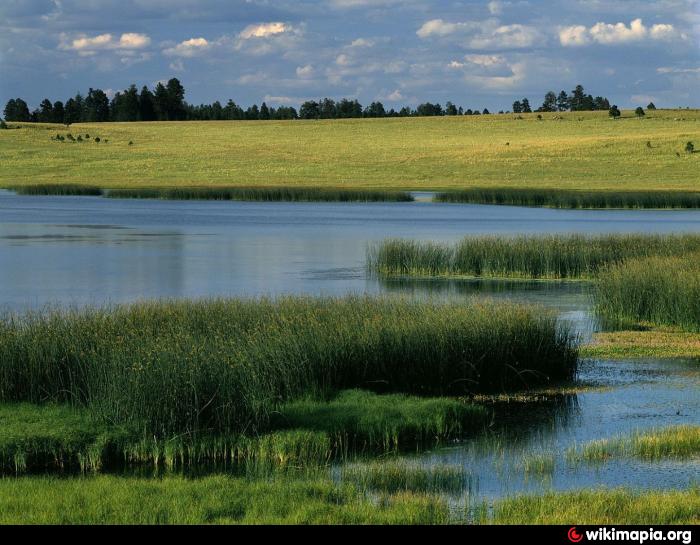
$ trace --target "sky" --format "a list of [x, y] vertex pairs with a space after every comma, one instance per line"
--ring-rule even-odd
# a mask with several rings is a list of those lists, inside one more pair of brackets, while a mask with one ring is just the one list
[[580, 82], [590, 94], [606, 96], [621, 107], [646, 106], [651, 100], [659, 107], [700, 107], [700, 0], [571, 0], [566, 2], [513, 0], [489, 1], [337, 0], [0, 0], [0, 105], [13, 97], [23, 97], [33, 109], [44, 97], [60, 101], [92, 87], [103, 89], [110, 95], [134, 82], [139, 87], [178, 77], [186, 89], [186, 101], [196, 104], [231, 99], [244, 106], [254, 103], [297, 105], [306, 99], [357, 97], [363, 105], [378, 99], [387, 107], [451, 101], [466, 108], [509, 109], [516, 98], [528, 97], [533, 106], [539, 106], [546, 91], [572, 90]]

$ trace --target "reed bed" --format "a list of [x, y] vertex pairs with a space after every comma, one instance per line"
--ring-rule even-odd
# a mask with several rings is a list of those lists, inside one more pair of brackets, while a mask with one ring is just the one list
[[232, 201], [277, 201], [300, 202], [410, 202], [415, 200], [409, 192], [397, 191], [355, 189], [288, 187], [200, 187], [195, 188], [175, 187], [173, 188], [146, 188], [112, 189], [106, 193], [106, 197], [126, 199], [131, 198], [177, 200], [209, 200]]
[[368, 267], [371, 272], [384, 276], [456, 276], [561, 279], [591, 279], [596, 277], [601, 267], [635, 257], [662, 256], [680, 256], [700, 250], [700, 235], [668, 235], [614, 234], [590, 236], [575, 234], [554, 235], [527, 235], [509, 237], [485, 236], [468, 237], [455, 244], [449, 244], [396, 239], [389, 239], [369, 248], [367, 254]]
[[579, 191], [552, 189], [513, 188], [474, 188], [464, 190], [436, 193], [433, 201], [447, 203], [464, 203], [558, 208], [563, 209], [689, 209], [700, 208], [700, 191]]
[[600, 275], [595, 292], [596, 310], [610, 325], [620, 327], [641, 324], [676, 326], [688, 331], [700, 332], [700, 270], [699, 253], [682, 257], [656, 257], [630, 260], [607, 267]]
[[342, 454], [361, 451], [388, 452], [404, 447], [415, 447], [461, 437], [466, 433], [484, 429], [488, 423], [489, 414], [484, 408], [447, 398], [418, 398], [399, 394], [387, 395], [378, 395], [365, 391], [354, 390], [344, 392], [329, 402], [323, 403], [316, 401], [300, 401], [289, 403], [283, 406], [273, 422], [275, 428], [301, 428], [327, 433], [335, 451]]
[[103, 195], [103, 191], [100, 187], [77, 184], [33, 184], [11, 187], [10, 189], [20, 195], [41, 196], [99, 196]]
[[421, 395], [436, 395], [505, 389], [574, 378], [577, 364], [575, 341], [553, 316], [540, 308], [494, 302], [444, 303], [391, 298], [350, 296], [342, 298], [287, 297], [276, 299], [180, 301], [161, 301], [99, 309], [59, 310], [4, 316], [0, 321], [0, 401], [57, 402], [88, 408], [100, 421], [139, 428], [158, 437], [186, 434], [254, 433], [268, 429], [270, 416], [285, 402], [317, 395], [322, 398], [347, 388], [367, 388]]
[[569, 457], [575, 460], [583, 460], [589, 462], [603, 462], [611, 458], [628, 457], [639, 458], [648, 460], [675, 459], [688, 459], [700, 457], [700, 426], [686, 425], [681, 425], [636, 432], [629, 436], [620, 437], [589, 442], [578, 449], [574, 449], [569, 453]]
[[463, 466], [434, 465], [430, 466], [422, 466], [415, 463], [397, 461], [378, 461], [362, 464], [349, 464], [341, 468], [341, 479], [356, 484], [359, 488], [376, 492], [392, 493], [403, 492], [446, 493], [457, 495], [472, 487], [472, 476]]

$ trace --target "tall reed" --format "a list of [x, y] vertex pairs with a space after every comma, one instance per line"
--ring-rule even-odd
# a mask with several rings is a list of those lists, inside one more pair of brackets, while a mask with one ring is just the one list
[[485, 236], [468, 237], [455, 244], [390, 239], [368, 248], [367, 261], [370, 271], [387, 276], [459, 276], [561, 279], [568, 278], [589, 279], [595, 277], [602, 266], [635, 257], [658, 256], [677, 256], [700, 250], [700, 235], [665, 235], [615, 234], [591, 236], [576, 234], [557, 235]]
[[409, 202], [414, 200], [411, 193], [400, 191], [371, 190], [293, 187], [196, 187], [192, 188], [143, 188], [115, 189], [107, 191], [107, 196], [111, 198], [134, 198], [180, 200], [224, 200], [247, 201], [338, 202], [378, 202], [382, 201], [397, 202]]
[[33, 184], [11, 187], [10, 189], [20, 195], [32, 195], [39, 196], [44, 195], [67, 196], [99, 196], [103, 194], [103, 190], [99, 187], [93, 186], [74, 184]]
[[152, 434], [249, 432], [265, 428], [271, 414], [285, 401], [357, 387], [427, 395], [493, 390], [573, 377], [578, 359], [571, 336], [557, 325], [556, 318], [540, 309], [505, 303], [442, 303], [399, 299], [351, 296], [340, 299], [297, 297], [275, 299], [150, 302], [110, 308], [44, 312], [5, 316], [0, 322], [0, 401], [63, 402], [89, 407], [104, 422], [138, 426]]
[[632, 324], [647, 324], [676, 326], [692, 332], [700, 331], [700, 254], [693, 254], [683, 257], [657, 257], [634, 259], [606, 267], [600, 275], [595, 292], [596, 311], [613, 326], [628, 326]]
[[572, 209], [662, 209], [685, 208], [700, 208], [700, 192], [676, 191], [578, 191], [548, 189], [513, 188], [475, 188], [448, 192], [437, 193], [433, 199], [438, 202], [545, 207]]

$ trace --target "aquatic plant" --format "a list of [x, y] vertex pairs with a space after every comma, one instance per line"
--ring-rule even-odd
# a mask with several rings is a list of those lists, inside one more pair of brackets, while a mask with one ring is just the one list
[[[438, 202], [451, 203], [463, 203], [543, 207], [573, 209], [640, 209], [700, 208], [700, 191], [665, 191], [657, 190], [635, 191], [576, 191], [572, 190], [502, 187], [504, 188], [474, 188], [437, 193], [433, 199]], [[647, 142], [647, 148], [652, 146]]]
[[63, 402], [88, 409], [103, 422], [127, 424], [163, 438], [179, 433], [250, 433], [268, 428], [269, 416], [285, 402], [313, 396], [325, 397], [343, 389], [358, 388], [426, 395], [436, 395], [508, 389], [573, 378], [578, 358], [574, 340], [553, 315], [539, 308], [507, 303], [475, 302], [446, 303], [389, 298], [351, 296], [340, 298], [285, 297], [277, 299], [177, 301], [146, 302], [122, 306], [9, 314], [0, 320], [0, 401]]
[[611, 458], [624, 457], [631, 457], [652, 460], [669, 459], [688, 459], [700, 456], [700, 426], [685, 425], [658, 428], [636, 432], [628, 436], [623, 436], [592, 441], [579, 448], [573, 448], [569, 453], [570, 459], [592, 462], [603, 462]]
[[178, 187], [176, 188], [146, 188], [112, 189], [106, 195], [111, 198], [136, 198], [178, 200], [223, 200], [246, 201], [284, 201], [309, 202], [313, 201], [340, 202], [377, 202], [381, 201], [402, 202], [409, 202], [414, 200], [409, 192], [372, 190], [292, 187], [196, 187], [190, 188]]
[[679, 256], [700, 250], [700, 235], [667, 235], [615, 234], [591, 236], [576, 234], [549, 235], [495, 236], [476, 236], [468, 237], [455, 244], [390, 239], [370, 247], [367, 253], [368, 270], [381, 275], [506, 277], [520, 278], [579, 279], [590, 279], [595, 277], [603, 266], [620, 262], [629, 258], [652, 256]]
[[650, 324], [676, 326], [688, 331], [700, 332], [700, 264], [697, 253], [682, 257], [656, 257], [633, 259], [604, 268], [599, 277], [595, 291], [595, 306], [597, 313], [607, 321], [610, 326], [627, 327], [639, 324]]
[[11, 187], [10, 189], [20, 195], [46, 195], [69, 196], [99, 196], [103, 194], [103, 190], [98, 187], [92, 186], [73, 184], [35, 184], [33, 185], [27, 185]]
[[404, 491], [460, 494], [471, 486], [471, 475], [463, 466], [436, 465], [424, 466], [403, 460], [383, 460], [364, 463], [348, 464], [341, 467], [340, 474], [342, 480], [351, 482], [360, 488], [376, 492], [395, 493]]

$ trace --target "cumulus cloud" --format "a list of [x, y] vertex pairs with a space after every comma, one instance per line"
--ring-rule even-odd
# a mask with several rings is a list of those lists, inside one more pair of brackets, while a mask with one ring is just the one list
[[247, 26], [238, 36], [242, 39], [263, 38], [284, 33], [291, 29], [290, 25], [280, 22], [269, 22], [271, 23], [266, 23], [251, 25]]
[[425, 22], [415, 33], [421, 38], [456, 36], [467, 47], [473, 49], [500, 49], [523, 48], [531, 47], [543, 41], [543, 35], [534, 27], [520, 24], [502, 25], [494, 19], [484, 21], [458, 22], [448, 22], [442, 19], [435, 19]]
[[210, 49], [211, 43], [204, 38], [201, 37], [197, 38], [193, 38], [183, 41], [172, 47], [167, 48], [163, 50], [163, 54], [167, 56], [185, 57], [188, 58], [194, 57]]
[[104, 33], [93, 37], [82, 35], [71, 39], [65, 34], [61, 35], [60, 49], [77, 51], [87, 53], [102, 50], [116, 49], [121, 50], [129, 50], [142, 49], [150, 45], [151, 40], [149, 36], [145, 34], [135, 33], [123, 33], [118, 39], [113, 35], [109, 33]]
[[650, 27], [645, 26], [641, 18], [636, 18], [628, 24], [620, 22], [614, 24], [599, 22], [589, 28], [579, 25], [564, 27], [559, 29], [559, 38], [562, 46], [581, 46], [593, 43], [608, 45], [622, 44], [649, 40], [666, 41], [686, 37], [671, 24], [656, 24]]

